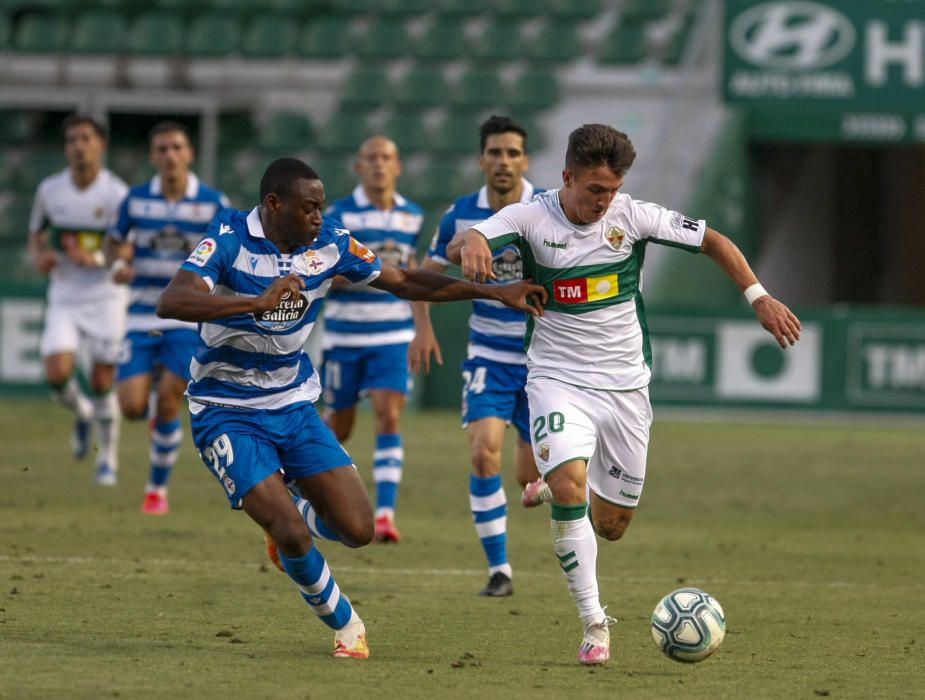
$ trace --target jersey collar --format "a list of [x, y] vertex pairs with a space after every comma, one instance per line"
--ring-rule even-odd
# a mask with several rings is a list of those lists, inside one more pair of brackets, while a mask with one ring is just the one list
[[249, 235], [254, 238], [264, 239], [266, 238], [259, 215], [259, 207], [254, 207], [246, 218], [246, 222]]
[[[187, 183], [185, 193], [185, 199], [194, 199], [198, 196], [199, 188], [199, 178], [190, 170], [187, 174]], [[150, 182], [150, 193], [153, 195], [162, 195], [162, 183], [160, 175], [154, 175]]]
[[[353, 189], [352, 196], [358, 208], [364, 208], [372, 206], [372, 204], [362, 185], [358, 185]], [[396, 191], [394, 194], [395, 207], [402, 207], [406, 205], [407, 201], [401, 194]]]
[[[531, 201], [534, 195], [535, 189], [533, 185], [526, 178], [522, 178], [523, 187], [520, 203], [527, 203]], [[487, 185], [482, 185], [478, 193], [477, 207], [484, 209], [492, 209], [488, 197]]]

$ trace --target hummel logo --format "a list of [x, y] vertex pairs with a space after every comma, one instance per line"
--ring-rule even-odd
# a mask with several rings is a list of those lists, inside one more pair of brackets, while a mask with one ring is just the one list
[[567, 249], [568, 244], [564, 242], [561, 243], [557, 242], [551, 242], [545, 239], [544, 239], [542, 244], [546, 247], [557, 249]]
[[224, 224], [220, 224], [219, 235], [223, 235], [233, 233], [233, 229], [231, 226]]

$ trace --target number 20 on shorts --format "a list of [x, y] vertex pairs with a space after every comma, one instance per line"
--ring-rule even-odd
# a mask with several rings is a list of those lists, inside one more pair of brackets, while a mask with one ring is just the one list
[[561, 433], [564, 429], [564, 415], [560, 412], [554, 411], [546, 416], [542, 415], [536, 418], [533, 423], [533, 433], [534, 441], [538, 443], [550, 433]]

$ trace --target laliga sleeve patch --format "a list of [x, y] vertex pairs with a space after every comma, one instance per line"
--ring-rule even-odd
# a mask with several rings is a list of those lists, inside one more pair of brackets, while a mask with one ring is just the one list
[[349, 250], [351, 254], [371, 264], [376, 259], [376, 255], [370, 250], [362, 244], [352, 237], [351, 236]]
[[215, 240], [211, 238], [206, 238], [201, 241], [193, 252], [187, 257], [187, 262], [191, 263], [200, 267], [204, 267], [205, 265], [215, 252], [217, 246]]

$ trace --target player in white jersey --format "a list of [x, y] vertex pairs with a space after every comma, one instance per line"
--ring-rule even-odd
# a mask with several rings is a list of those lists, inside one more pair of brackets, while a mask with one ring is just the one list
[[[513, 594], [513, 570], [507, 554], [507, 502], [501, 477], [502, 453], [506, 426], [513, 425], [518, 433], [514, 458], [516, 477], [522, 487], [538, 477], [529, 439], [529, 419], [525, 389], [527, 373], [523, 343], [526, 315], [487, 302], [474, 302], [466, 360], [463, 365], [463, 426], [467, 429], [470, 445], [469, 503], [477, 534], [487, 559], [489, 580], [479, 595], [501, 597]], [[525, 177], [529, 164], [526, 130], [512, 118], [493, 115], [480, 125], [480, 167], [484, 174], [485, 185], [477, 192], [457, 198], [442, 218], [422, 266], [426, 269], [443, 272], [449, 265], [446, 250], [454, 235], [489, 217], [509, 204], [530, 201], [537, 191]], [[429, 371], [430, 350], [435, 347], [437, 362], [442, 362], [430, 322], [428, 305], [422, 301], [419, 316], [419, 331], [409, 351], [413, 371]], [[494, 250], [495, 281], [501, 283], [522, 277], [522, 258], [516, 245]]]
[[707, 254], [745, 293], [760, 322], [784, 348], [798, 341], [801, 324], [788, 308], [765, 292], [735, 243], [702, 222], [618, 192], [636, 154], [626, 135], [609, 126], [591, 123], [570, 134], [561, 188], [536, 197], [530, 204], [515, 204], [454, 238], [448, 254], [461, 260], [464, 274], [473, 281], [492, 277], [491, 249], [516, 241], [525, 255], [524, 276], [544, 286], [550, 296], [543, 317], [530, 320], [527, 336], [528, 384], [533, 449], [543, 479], [528, 486], [523, 497], [528, 504], [551, 502], [554, 549], [585, 628], [577, 659], [584, 664], [601, 664], [609, 660], [609, 625], [613, 623], [600, 604], [596, 573], [597, 545], [594, 532], [609, 541], [620, 539], [631, 521], [643, 488], [651, 416], [648, 392], [651, 356], [641, 293], [642, 264], [646, 243], [662, 244]]
[[[154, 312], [157, 299], [181, 264], [196, 247], [215, 215], [230, 204], [223, 194], [201, 182], [190, 169], [194, 154], [189, 132], [183, 124], [166, 120], [154, 126], [149, 135], [149, 156], [157, 174], [147, 182], [134, 186], [121, 205], [117, 219], [110, 231], [110, 244], [114, 250], [114, 280], [129, 286], [131, 293], [126, 335], [118, 373], [118, 396], [123, 415], [129, 419], [151, 418], [150, 435], [150, 469], [141, 509], [143, 513], [160, 515], [168, 513], [167, 487], [172, 469], [178, 457], [182, 436], [180, 413], [183, 396], [190, 378], [190, 363], [198, 342], [198, 333], [195, 324], [158, 318]], [[149, 400], [157, 372], [153, 415], [149, 416]]]
[[[115, 366], [124, 332], [127, 296], [124, 289], [113, 281], [102, 247], [105, 232], [127, 190], [125, 183], [102, 165], [107, 140], [104, 127], [88, 117], [73, 115], [64, 122], [65, 150], [69, 168], [44, 179], [37, 188], [30, 220], [29, 248], [37, 267], [49, 276], [45, 324], [40, 347], [46, 375], [53, 397], [76, 414], [71, 448], [78, 459], [89, 452], [91, 424], [97, 441], [96, 479], [98, 484], [110, 486], [116, 484], [119, 414], [113, 389]], [[89, 382], [92, 398], [82, 394], [75, 377], [78, 351], [88, 356], [91, 363]]]
[[[408, 345], [416, 333], [411, 303], [366, 285], [335, 284], [325, 303], [324, 364], [322, 374], [324, 386], [325, 419], [340, 442], [346, 441], [353, 429], [358, 401], [365, 395], [369, 397], [375, 420], [375, 444], [372, 469], [376, 490], [375, 517], [375, 540], [381, 542], [399, 542], [400, 535], [394, 521], [399, 487], [403, 473], [404, 454], [400, 420], [411, 385], [408, 367]], [[372, 136], [364, 141], [357, 154], [355, 169], [360, 181], [352, 193], [332, 203], [324, 213], [341, 222], [354, 238], [371, 250], [382, 260], [399, 267], [414, 267], [417, 241], [423, 218], [422, 209], [397, 192], [397, 182], [403, 168], [396, 143], [383, 136]]]
[[200, 342], [192, 366], [193, 379], [188, 390], [193, 438], [205, 463], [222, 486], [233, 508], [242, 508], [278, 545], [280, 562], [312, 611], [335, 632], [335, 657], [368, 658], [364, 624], [340, 590], [308, 527], [284, 484], [281, 471], [294, 481], [330, 532], [347, 545], [357, 547], [371, 542], [374, 533], [373, 516], [363, 483], [349, 457], [312, 407], [320, 393], [319, 377], [303, 347], [334, 277], [342, 276], [355, 283], [367, 283], [403, 298], [436, 301], [489, 297], [530, 313], [541, 313], [530, 301], [534, 292], [545, 301], [545, 291], [524, 281], [503, 285], [477, 285], [418, 269], [402, 269], [383, 262], [332, 219], [323, 216], [325, 190], [315, 171], [295, 158], [281, 158], [270, 164], [261, 181], [261, 203], [248, 213], [226, 209], [211, 223], [209, 231], [166, 288], [157, 305], [158, 316], [200, 323]]

